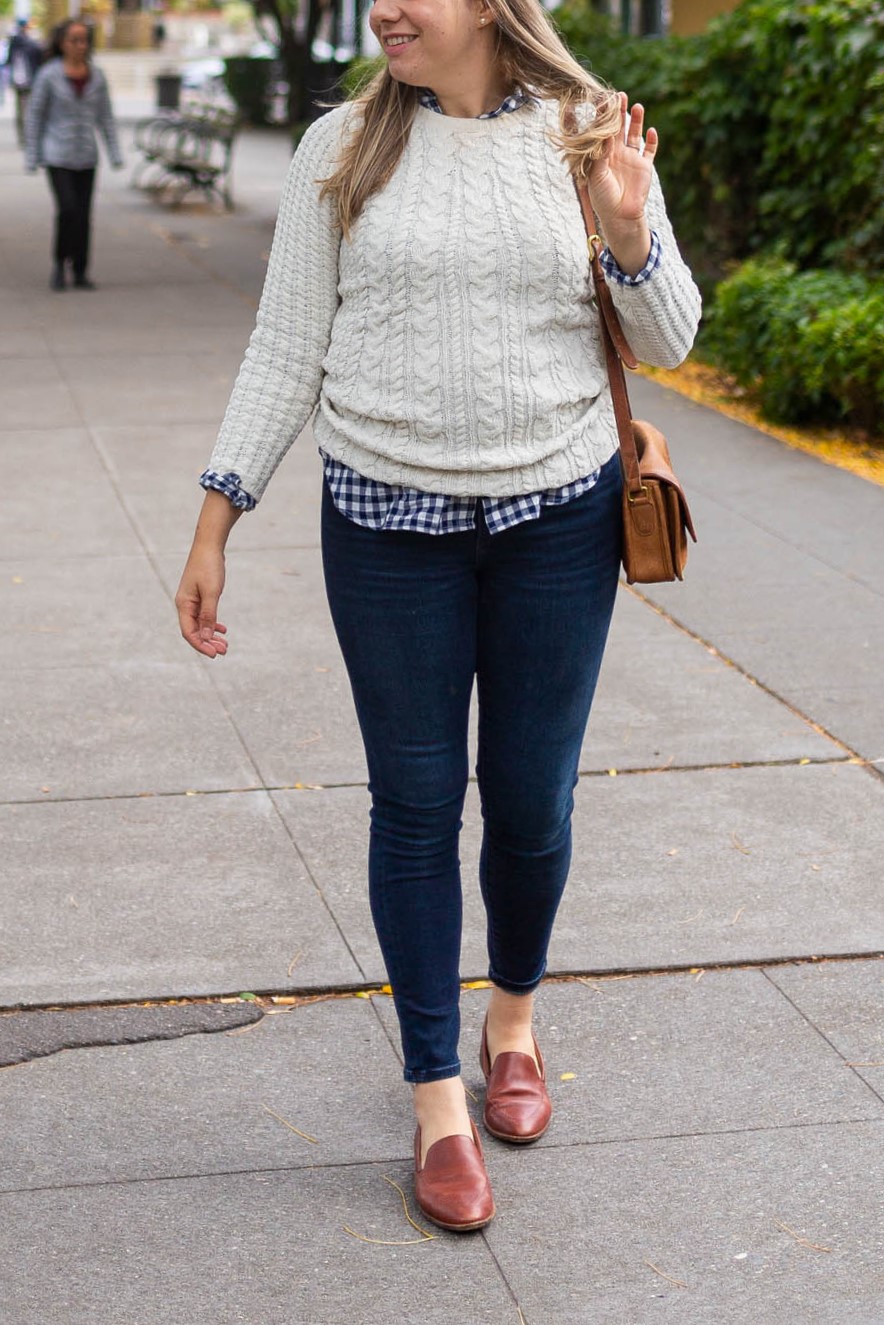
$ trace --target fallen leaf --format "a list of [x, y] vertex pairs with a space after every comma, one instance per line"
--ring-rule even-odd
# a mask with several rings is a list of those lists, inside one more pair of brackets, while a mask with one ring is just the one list
[[576, 1079], [576, 1074], [572, 1072], [565, 1072], [560, 1075], [560, 1081], [568, 1081]]
[[735, 849], [746, 855], [751, 854], [751, 849], [744, 845], [738, 838], [736, 833], [732, 833], [732, 844]]
[[607, 770], [609, 776], [614, 777], [618, 776], [618, 770], [615, 768], [611, 768]]

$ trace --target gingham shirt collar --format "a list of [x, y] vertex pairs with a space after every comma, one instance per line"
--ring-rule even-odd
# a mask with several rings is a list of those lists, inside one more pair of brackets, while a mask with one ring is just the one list
[[[507, 95], [496, 109], [481, 114], [475, 118], [482, 119], [495, 118], [505, 113], [515, 110], [533, 98], [520, 88], [516, 88], [511, 94]], [[441, 114], [445, 114], [433, 90], [428, 88], [421, 88], [419, 92], [419, 104], [425, 108]]]

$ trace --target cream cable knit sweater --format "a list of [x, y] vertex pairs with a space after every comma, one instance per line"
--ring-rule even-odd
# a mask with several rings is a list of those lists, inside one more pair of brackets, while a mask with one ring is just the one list
[[[283, 456], [318, 405], [313, 436], [324, 451], [369, 478], [450, 495], [505, 496], [557, 488], [593, 471], [616, 451], [617, 437], [591, 293], [584, 227], [573, 184], [547, 134], [557, 121], [557, 103], [545, 101], [490, 120], [453, 118], [419, 107], [402, 159], [385, 189], [368, 202], [347, 243], [342, 241], [331, 201], [320, 202], [318, 180], [330, 174], [352, 106], [339, 107], [311, 126], [294, 157], [283, 195], [257, 321], [209, 464], [212, 471], [238, 473], [244, 489], [258, 500]], [[647, 363], [673, 367], [687, 355], [697, 329], [700, 295], [678, 251], [655, 174], [646, 214], [662, 245], [662, 262], [647, 282], [633, 287], [612, 284], [612, 294], [634, 354]]]

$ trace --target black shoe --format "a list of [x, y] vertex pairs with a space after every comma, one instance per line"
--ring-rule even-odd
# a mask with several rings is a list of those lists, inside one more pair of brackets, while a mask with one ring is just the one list
[[66, 289], [66, 284], [64, 266], [58, 263], [54, 268], [50, 280], [50, 288], [56, 291], [62, 291]]
[[85, 275], [74, 276], [74, 284], [75, 288], [93, 291], [97, 288], [93, 282]]

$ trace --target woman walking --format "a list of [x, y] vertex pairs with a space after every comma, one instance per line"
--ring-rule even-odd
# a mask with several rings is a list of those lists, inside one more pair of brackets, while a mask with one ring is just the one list
[[114, 122], [106, 79], [101, 71], [92, 65], [90, 55], [90, 30], [81, 20], [67, 19], [54, 32], [52, 48], [53, 58], [39, 71], [30, 96], [26, 122], [26, 167], [33, 172], [40, 164], [46, 167], [56, 206], [51, 287], [59, 292], [66, 288], [66, 263], [70, 263], [75, 287], [90, 290], [95, 288], [88, 275], [92, 200], [98, 157], [96, 131], [101, 133], [114, 169], [123, 165]]
[[484, 822], [479, 881], [487, 914], [491, 995], [479, 1053], [488, 1085], [482, 1117], [490, 1134], [515, 1144], [537, 1140], [551, 1120], [543, 1058], [532, 1031], [533, 994], [544, 976], [549, 938], [570, 865], [572, 792], [619, 577], [621, 484], [615, 423], [589, 287], [585, 232], [572, 176], [587, 181], [605, 243], [605, 274], [633, 351], [648, 362], [674, 366], [690, 349], [699, 316], [699, 296], [678, 251], [653, 167], [658, 135], [643, 130], [643, 109], [602, 88], [568, 55], [537, 0], [375, 0], [370, 19], [388, 62], [363, 95], [312, 125], [295, 156], [285, 188], [257, 322], [203, 483], [207, 493], [176, 601], [184, 639], [208, 658], [226, 653], [226, 628], [217, 618], [227, 536], [238, 517], [257, 503], [282, 456], [311, 416], [323, 461], [322, 548], [329, 603], [353, 690], [370, 776], [369, 890], [372, 912], [398, 1012], [407, 1081], [414, 1085], [416, 1196], [425, 1215], [448, 1229], [478, 1229], [494, 1216], [493, 1197], [460, 1077], [458, 998], [461, 913], [458, 838], [468, 775], [467, 727], [472, 685], [479, 687], [478, 780]]

